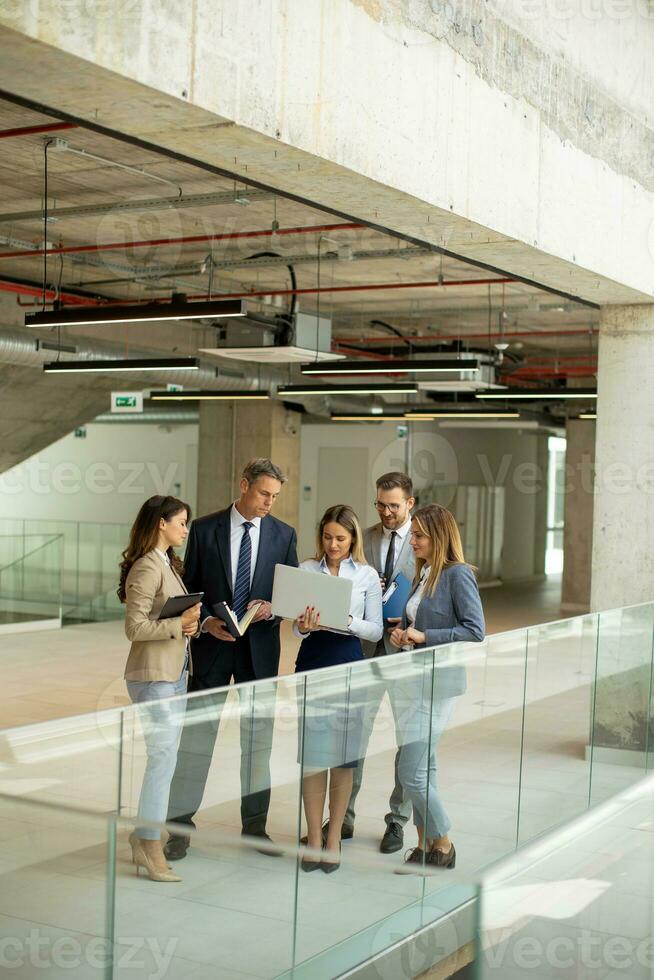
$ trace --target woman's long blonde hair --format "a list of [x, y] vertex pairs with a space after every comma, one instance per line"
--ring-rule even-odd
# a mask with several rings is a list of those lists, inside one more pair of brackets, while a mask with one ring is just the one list
[[[452, 513], [441, 505], [434, 503], [419, 509], [413, 516], [412, 520], [416, 522], [422, 533], [430, 538], [432, 545], [432, 557], [430, 571], [425, 586], [425, 592], [429, 597], [433, 595], [441, 573], [444, 568], [454, 564], [465, 564], [461, 538], [458, 526]], [[416, 574], [415, 583], [419, 582], [424, 567], [426, 563], [425, 559], [416, 558]]]
[[352, 542], [350, 554], [354, 561], [361, 564], [367, 564], [363, 549], [363, 536], [360, 523], [354, 510], [348, 505], [338, 504], [327, 509], [318, 526], [316, 544], [316, 559], [321, 560], [325, 553], [323, 543], [323, 534], [325, 526], [330, 523], [337, 523], [352, 535]]

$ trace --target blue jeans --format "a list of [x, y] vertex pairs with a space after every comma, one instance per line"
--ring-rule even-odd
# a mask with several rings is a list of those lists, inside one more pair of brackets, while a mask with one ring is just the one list
[[[160, 823], [165, 823], [171, 783], [176, 763], [179, 738], [183, 724], [187, 699], [175, 696], [186, 694], [188, 673], [184, 670], [176, 682], [157, 681], [151, 682], [127, 681], [128, 692], [133, 704], [144, 704], [139, 715], [146, 745], [147, 761], [139, 800], [138, 817], [144, 820]], [[160, 840], [160, 831], [152, 827], [136, 828], [136, 834], [140, 839]]]
[[[431, 730], [429, 739], [429, 719], [424, 708], [418, 708], [410, 721], [404, 725], [404, 738], [399, 750], [398, 771], [399, 779], [412, 804], [414, 824], [425, 829], [425, 838], [432, 839], [445, 836], [451, 825], [438, 791], [436, 776], [436, 746], [451, 716], [456, 697], [434, 700], [431, 712]], [[423, 737], [414, 738], [419, 732]]]

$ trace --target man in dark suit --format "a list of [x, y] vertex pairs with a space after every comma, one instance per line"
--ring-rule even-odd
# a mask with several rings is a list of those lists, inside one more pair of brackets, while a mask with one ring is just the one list
[[[185, 560], [185, 584], [189, 592], [204, 592], [202, 608], [202, 633], [192, 646], [193, 671], [188, 691], [205, 692], [215, 688], [278, 675], [280, 651], [279, 620], [272, 615], [271, 602], [275, 564], [298, 565], [295, 530], [269, 514], [287, 477], [268, 459], [253, 459], [247, 465], [240, 481], [240, 498], [226, 510], [195, 520], [191, 528]], [[168, 821], [193, 826], [193, 818], [202, 801], [226, 692], [189, 700], [169, 801]], [[255, 711], [254, 699], [249, 693], [240, 700], [241, 776], [241, 833], [260, 838], [267, 853], [266, 822], [270, 799], [270, 756], [273, 732], [273, 711]], [[225, 601], [240, 620], [246, 609], [256, 603], [262, 603], [244, 636], [235, 641], [222, 620], [214, 615], [214, 604]], [[171, 834], [164, 850], [170, 860], [184, 858], [190, 842], [189, 835]]]

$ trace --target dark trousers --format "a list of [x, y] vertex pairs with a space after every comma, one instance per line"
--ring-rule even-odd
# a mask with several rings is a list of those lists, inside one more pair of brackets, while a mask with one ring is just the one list
[[[200, 808], [206, 785], [223, 708], [228, 691], [213, 692], [212, 688], [230, 685], [232, 677], [237, 685], [255, 679], [247, 637], [230, 644], [228, 651], [221, 652], [219, 661], [208, 675], [195, 675], [190, 679], [189, 692], [208, 692], [188, 700], [175, 771], [169, 796], [168, 821], [193, 825], [193, 818]], [[273, 735], [274, 709], [271, 700], [274, 685], [266, 686], [266, 698], [258, 697], [251, 687], [239, 694], [241, 765], [241, 819], [244, 833], [258, 833], [264, 831], [270, 802], [270, 759]]]

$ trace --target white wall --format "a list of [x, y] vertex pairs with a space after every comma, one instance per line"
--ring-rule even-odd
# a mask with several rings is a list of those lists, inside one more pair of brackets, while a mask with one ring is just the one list
[[[355, 425], [330, 423], [317, 425], [306, 424], [302, 427], [298, 550], [301, 558], [313, 554], [315, 529], [323, 507], [339, 502], [349, 502], [358, 510], [361, 520], [367, 525], [378, 520], [373, 505], [376, 478], [385, 471], [406, 468], [407, 448], [411, 452], [409, 470], [419, 495], [420, 489], [434, 483], [446, 486], [467, 485], [503, 485], [505, 489], [505, 513], [502, 576], [505, 581], [519, 581], [543, 573], [547, 480], [547, 436], [526, 430], [476, 429], [446, 429], [426, 423], [413, 427], [409, 443], [397, 437], [397, 425], [389, 423]], [[321, 450], [336, 450], [340, 447], [359, 449], [358, 454], [347, 453], [341, 468], [334, 464], [337, 454], [329, 455], [330, 472], [322, 473], [336, 499], [325, 500], [319, 481]], [[366, 488], [358, 500], [347, 497], [352, 488], [358, 494], [362, 481]], [[358, 466], [359, 473], [351, 472]]]
[[77, 438], [71, 433], [21, 464], [0, 475], [0, 511], [3, 518], [16, 518], [131, 523], [142, 501], [157, 493], [172, 493], [195, 507], [197, 472], [197, 425], [173, 425], [129, 424], [90, 424], [85, 427], [86, 438]]

